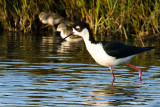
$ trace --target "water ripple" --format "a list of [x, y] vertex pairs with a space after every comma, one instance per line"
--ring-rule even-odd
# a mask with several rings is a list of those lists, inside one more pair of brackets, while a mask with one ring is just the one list
[[[0, 36], [0, 41], [4, 40], [5, 37], [7, 41], [2, 44], [7, 47], [4, 52], [4, 49], [0, 48], [0, 67], [0, 105], [2, 106], [57, 106], [61, 107], [65, 106], [70, 107], [84, 107], [82, 106], [90, 107], [99, 106], [97, 107], [106, 106], [112, 107], [119, 106], [133, 107], [138, 106], [146, 106], [150, 107], [153, 106], [157, 107], [160, 106], [159, 99], [160, 101], [160, 67], [159, 56], [143, 54], [134, 58], [131, 62], [141, 68], [143, 72], [142, 77], [142, 81], [139, 81], [138, 72], [135, 70], [125, 65], [122, 65], [114, 67], [114, 71], [116, 79], [113, 83], [111, 73], [108, 67], [103, 67], [98, 65], [87, 52], [83, 44], [84, 43], [57, 43], [57, 36], [48, 36], [44, 35], [39, 37], [31, 36], [24, 36], [22, 35], [20, 36]], [[142, 63], [139, 59], [143, 59]]]

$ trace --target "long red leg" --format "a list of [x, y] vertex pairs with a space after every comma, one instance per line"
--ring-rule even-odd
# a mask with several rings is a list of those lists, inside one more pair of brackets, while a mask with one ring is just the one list
[[142, 80], [141, 79], [142, 73], [141, 69], [136, 67], [136, 66], [133, 65], [128, 62], [125, 62], [125, 64], [126, 64], [137, 70], [139, 73], [139, 78], [141, 82]]
[[115, 79], [114, 74], [112, 68], [113, 67], [109, 67], [112, 74], [113, 80], [114, 82]]

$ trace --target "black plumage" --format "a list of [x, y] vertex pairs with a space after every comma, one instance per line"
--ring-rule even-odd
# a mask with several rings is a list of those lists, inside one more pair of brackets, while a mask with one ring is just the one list
[[128, 45], [118, 42], [104, 41], [105, 42], [101, 42], [106, 53], [111, 56], [114, 57], [118, 58], [122, 58], [133, 55], [147, 51], [148, 51], [154, 48], [155, 47], [137, 47], [129, 45]]

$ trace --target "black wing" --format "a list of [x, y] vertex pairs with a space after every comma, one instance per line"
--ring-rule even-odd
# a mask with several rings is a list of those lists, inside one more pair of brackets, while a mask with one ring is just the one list
[[133, 55], [144, 52], [144, 51], [148, 51], [154, 48], [152, 47], [137, 47], [129, 45], [128, 45], [121, 43], [117, 42], [113, 42], [107, 41], [109, 42], [105, 41], [107, 42], [102, 42], [104, 50], [105, 50], [108, 55], [118, 58], [122, 58]]

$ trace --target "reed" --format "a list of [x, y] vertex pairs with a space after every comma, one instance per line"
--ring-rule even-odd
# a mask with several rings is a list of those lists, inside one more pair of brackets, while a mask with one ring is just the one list
[[0, 9], [0, 13], [1, 17], [0, 19], [5, 29], [23, 31], [25, 32], [34, 31], [31, 29], [38, 25], [35, 22], [37, 19], [38, 14], [42, 11], [49, 12], [57, 12], [61, 15], [73, 21], [82, 20], [84, 20], [89, 23], [91, 28], [94, 30], [94, 34], [104, 33], [107, 35], [113, 35], [117, 34], [124, 35], [124, 38], [129, 39], [127, 38], [131, 35], [137, 37], [143, 37], [147, 35], [154, 34], [159, 34], [160, 32], [160, 0], [105, 0], [52, 0], [43, 0], [35, 2], [34, 0], [23, 0], [19, 1], [15, 0], [1, 0], [0, 3], [1, 8]]

